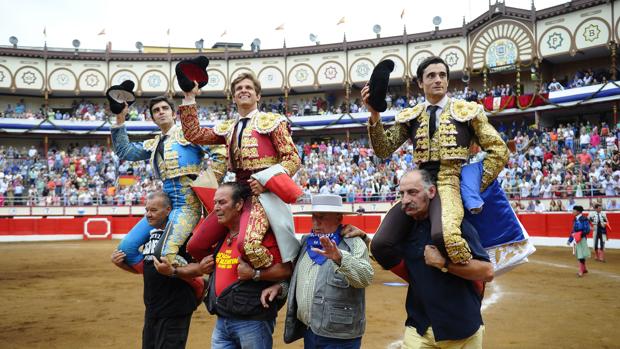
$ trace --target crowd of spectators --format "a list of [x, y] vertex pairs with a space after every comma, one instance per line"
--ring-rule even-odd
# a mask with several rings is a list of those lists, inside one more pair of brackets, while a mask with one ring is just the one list
[[558, 80], [554, 76], [550, 82], [546, 82], [541, 85], [541, 93], [545, 93], [587, 86], [607, 83], [611, 75], [610, 74], [608, 69], [601, 69], [594, 71], [591, 68], [586, 70], [582, 70], [576, 71], [572, 77], [566, 76], [562, 79]]
[[[509, 161], [498, 177], [500, 184], [510, 199], [520, 202], [531, 200], [531, 205], [520, 209], [532, 211], [567, 211], [574, 205], [574, 198], [609, 196], [620, 196], [620, 154], [618, 150], [618, 138], [620, 134], [617, 124], [611, 127], [605, 123], [595, 126], [587, 122], [579, 124], [563, 124], [551, 129], [538, 130], [523, 123], [519, 125], [514, 123], [508, 127], [502, 123], [497, 127], [505, 141], [515, 141], [516, 151], [511, 154]], [[349, 202], [380, 200], [389, 200], [395, 196], [396, 184], [401, 174], [414, 167], [411, 144], [405, 144], [386, 161], [381, 161], [373, 155], [365, 139], [348, 144], [334, 141], [328, 142], [299, 143], [298, 147], [303, 156], [304, 166], [295, 178], [308, 194], [329, 192], [341, 195]], [[610, 209], [620, 209], [615, 202], [609, 201]], [[547, 207], [535, 199], [544, 199], [549, 202]], [[563, 201], [569, 203], [569, 207], [564, 207]]]
[[[501, 123], [498, 128], [505, 138], [514, 140], [517, 151], [511, 154], [508, 164], [500, 174], [498, 178], [502, 187], [509, 197], [521, 201], [533, 198], [525, 207], [518, 207], [518, 209], [528, 211], [541, 211], [541, 206], [534, 200], [537, 198], [550, 199], [549, 204], [544, 210], [551, 211], [570, 209], [572, 205], [570, 199], [587, 197], [612, 196], [620, 196], [620, 154], [618, 150], [619, 125], [610, 126], [604, 122], [596, 126], [587, 122], [578, 124], [574, 123], [560, 124], [557, 128], [538, 130], [523, 124], [517, 127], [514, 123], [509, 129]], [[562, 207], [562, 199], [570, 201], [568, 207]]]
[[[504, 139], [514, 141], [516, 148], [498, 179], [507, 196], [516, 202], [515, 209], [526, 211], [564, 211], [574, 205], [574, 198], [605, 196], [620, 196], [620, 155], [618, 148], [620, 125], [581, 123], [560, 124], [550, 129], [538, 129], [522, 123], [507, 125], [501, 123], [496, 127]], [[65, 149], [52, 146], [46, 155], [34, 147], [18, 149], [10, 146], [0, 146], [0, 205], [128, 205], [142, 203], [146, 193], [160, 185], [150, 175], [149, 164], [142, 162], [133, 163], [120, 161], [111, 150], [99, 145], [81, 145], [75, 144]], [[304, 189], [306, 196], [316, 193], [334, 193], [343, 196], [347, 202], [388, 201], [395, 199], [398, 180], [403, 173], [414, 167], [412, 146], [407, 143], [386, 160], [377, 159], [364, 137], [348, 143], [341, 140], [299, 142], [297, 146], [304, 164], [294, 178]], [[106, 118], [105, 105], [86, 100], [74, 101], [69, 109], [31, 111], [21, 99], [14, 107], [9, 104], [0, 116], [35, 119], [66, 120], [102, 120]], [[347, 105], [333, 95], [327, 94], [289, 100], [289, 116], [322, 115], [339, 114], [347, 110]], [[594, 72], [590, 70], [578, 72], [570, 79], [543, 84], [543, 92], [585, 86], [606, 81], [606, 71]], [[419, 93], [406, 97], [394, 90], [387, 93], [386, 100], [389, 110], [397, 111], [424, 102], [424, 96]], [[235, 107], [220, 103], [207, 104], [199, 107], [199, 119], [211, 121], [231, 117]], [[261, 100], [259, 110], [284, 113], [284, 99], [280, 97], [268, 97]], [[132, 105], [129, 112], [129, 120], [145, 121], [150, 120], [147, 104], [143, 101]], [[467, 88], [461, 90], [454, 88], [447, 93], [452, 97], [476, 101], [486, 94]], [[515, 91], [510, 85], [496, 85], [487, 93], [493, 96], [514, 95]], [[135, 175], [138, 180], [134, 185], [120, 186], [117, 180], [121, 175]], [[353, 99], [348, 106], [348, 111], [354, 113], [367, 111], [359, 99]], [[620, 203], [608, 201], [609, 209], [620, 209]]]
[[[4, 110], [0, 110], [0, 117], [24, 119], [36, 119], [41, 120], [46, 119], [52, 121], [66, 120], [73, 121], [104, 121], [109, 115], [105, 103], [95, 103], [87, 100], [73, 101], [71, 107], [67, 108], [55, 108], [51, 107], [46, 110], [43, 105], [38, 109], [27, 108], [23, 100], [14, 105], [8, 104]], [[231, 114], [223, 104], [218, 103], [199, 105], [198, 115], [200, 120], [213, 121], [225, 119]], [[135, 103], [129, 107], [128, 121], [148, 121], [152, 120], [148, 108], [148, 102], [144, 101], [140, 103]]]
[[[538, 130], [523, 122], [506, 125], [502, 122], [496, 127], [504, 139], [514, 141], [516, 150], [498, 177], [500, 184], [510, 199], [518, 203], [515, 209], [527, 211], [549, 211], [570, 209], [571, 200], [585, 197], [620, 196], [620, 154], [618, 150], [619, 125], [580, 123], [561, 124], [551, 129]], [[0, 205], [129, 205], [142, 203], [147, 192], [160, 185], [150, 175], [149, 163], [119, 161], [111, 150], [99, 145], [82, 145], [74, 144], [64, 150], [52, 146], [46, 155], [33, 146], [29, 149], [0, 146]], [[414, 167], [412, 146], [407, 142], [388, 159], [383, 160], [376, 157], [366, 138], [361, 138], [348, 143], [341, 140], [298, 142], [297, 146], [302, 159], [302, 167], [293, 179], [303, 188], [306, 198], [315, 193], [332, 193], [340, 195], [348, 202], [390, 201], [395, 199], [398, 180], [402, 174]], [[119, 185], [117, 179], [123, 175], [137, 176], [137, 183], [126, 186]], [[613, 210], [617, 204], [610, 201]]]
[[[150, 165], [144, 162], [130, 162], [120, 161], [113, 152], [100, 145], [82, 145], [74, 144], [63, 150], [52, 147], [47, 154], [42, 154], [33, 145], [30, 149], [0, 146], [0, 206], [77, 206], [100, 205], [133, 205], [142, 204], [147, 193], [161, 187], [159, 183], [150, 177]], [[119, 185], [118, 178], [123, 175], [137, 176], [138, 181], [134, 185], [123, 186]]]

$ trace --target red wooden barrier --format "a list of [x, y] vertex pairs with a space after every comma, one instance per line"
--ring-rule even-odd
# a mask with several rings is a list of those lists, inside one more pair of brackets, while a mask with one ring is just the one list
[[[118, 235], [126, 234], [142, 217], [104, 216], [89, 216], [63, 219], [59, 218], [27, 218], [23, 219], [7, 218], [0, 218], [0, 236], [26, 236], [37, 235], [41, 236], [58, 235], [83, 235], [86, 220], [96, 218], [109, 220], [111, 234]], [[531, 237], [567, 237], [571, 229], [573, 218], [572, 214], [566, 213], [538, 214], [532, 213], [525, 213], [517, 215]], [[374, 233], [380, 224], [381, 216], [368, 214], [366, 215], [348, 215], [344, 217], [344, 223], [352, 224], [369, 233]], [[608, 233], [608, 239], [620, 239], [620, 213], [606, 213], [612, 229]], [[296, 232], [302, 234], [308, 233], [312, 228], [311, 216], [303, 215], [294, 218]], [[104, 222], [93, 222], [89, 224], [90, 233], [100, 234], [103, 228], [107, 228]]]

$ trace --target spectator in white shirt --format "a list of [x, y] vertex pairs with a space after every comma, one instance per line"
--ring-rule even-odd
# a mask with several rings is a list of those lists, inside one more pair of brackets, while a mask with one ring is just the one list
[[536, 200], [535, 212], [539, 213], [543, 213], [547, 210], [546, 209], [544, 205], [540, 200]]
[[587, 149], [590, 144], [590, 136], [587, 132], [580, 134], [580, 145], [581, 149]]
[[557, 82], [555, 78], [553, 78], [551, 83], [548, 86], [549, 91], [551, 92], [564, 90], [564, 87], [558, 82]]

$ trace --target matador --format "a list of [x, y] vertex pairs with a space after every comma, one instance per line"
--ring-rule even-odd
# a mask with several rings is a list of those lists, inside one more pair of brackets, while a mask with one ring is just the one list
[[[454, 263], [466, 263], [472, 258], [469, 247], [461, 235], [460, 227], [464, 213], [460, 190], [461, 167], [468, 161], [470, 145], [475, 142], [488, 154], [483, 163], [484, 172], [482, 176], [481, 191], [485, 190], [490, 183], [495, 179], [508, 160], [508, 149], [499, 134], [489, 122], [481, 106], [476, 103], [452, 98], [446, 95], [449, 77], [449, 67], [440, 57], [431, 57], [422, 62], [417, 69], [417, 76], [420, 88], [424, 90], [426, 101], [411, 108], [407, 108], [396, 114], [394, 126], [385, 131], [378, 112], [369, 105], [371, 116], [369, 120], [368, 132], [371, 143], [376, 155], [382, 158], [387, 158], [406, 141], [410, 140], [413, 146], [414, 163], [420, 168], [428, 171], [436, 182], [438, 194], [432, 201], [430, 207], [431, 232], [434, 242], [449, 258]], [[377, 232], [372, 244], [372, 253], [386, 270], [396, 267], [397, 263], [390, 252], [397, 239], [389, 229]], [[392, 208], [388, 214], [404, 214], [399, 204]], [[365, 102], [369, 102], [369, 85], [362, 90], [362, 96]]]
[[[255, 269], [270, 267], [274, 256], [262, 244], [263, 237], [269, 228], [273, 229], [284, 263], [293, 260], [299, 245], [294, 237], [292, 213], [287, 203], [293, 203], [302, 192], [290, 178], [299, 170], [301, 160], [292, 139], [288, 122], [284, 116], [278, 114], [258, 112], [257, 103], [260, 98], [260, 83], [252, 74], [241, 74], [230, 84], [234, 100], [238, 109], [238, 114], [235, 118], [222, 122], [211, 128], [201, 128], [198, 119], [194, 95], [186, 93], [186, 98], [180, 108], [180, 116], [185, 137], [193, 143], [202, 145], [213, 144], [226, 144], [228, 169], [236, 174], [236, 180], [239, 184], [252, 186], [254, 194], [244, 209], [245, 215], [242, 215], [240, 231], [240, 249]], [[195, 258], [200, 258], [207, 254], [213, 243], [223, 236], [214, 216], [210, 215], [201, 226], [197, 228], [187, 248]], [[257, 182], [275, 196], [256, 195], [255, 187]], [[277, 226], [282, 222], [291, 222], [285, 227]], [[276, 215], [277, 219], [269, 219], [269, 215]], [[268, 213], [265, 209], [265, 205], [269, 206]]]

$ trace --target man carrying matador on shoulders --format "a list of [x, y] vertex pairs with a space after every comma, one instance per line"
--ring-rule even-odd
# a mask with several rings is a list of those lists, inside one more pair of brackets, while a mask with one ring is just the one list
[[[396, 115], [394, 125], [385, 131], [379, 113], [385, 110], [385, 91], [389, 74], [393, 68], [393, 61], [382, 61], [375, 69], [369, 85], [362, 88], [362, 97], [370, 112], [368, 132], [371, 143], [376, 155], [382, 158], [387, 158], [407, 140], [411, 140], [414, 153], [414, 160], [418, 167], [429, 172], [437, 186], [438, 195], [431, 201], [430, 208], [431, 234], [433, 242], [449, 259], [452, 263], [465, 264], [472, 258], [469, 246], [461, 236], [461, 225], [464, 215], [461, 193], [461, 172], [463, 165], [467, 163], [471, 143], [478, 143], [486, 155], [482, 165], [481, 193], [494, 181], [508, 160], [509, 150], [498, 133], [489, 122], [482, 108], [474, 102], [454, 99], [446, 95], [449, 81], [449, 66], [439, 57], [430, 57], [422, 62], [417, 69], [417, 76], [419, 87], [424, 90], [426, 101], [411, 108], [404, 109]], [[406, 231], [382, 225], [372, 241], [372, 254], [385, 269], [397, 268], [398, 260], [394, 258], [393, 249]], [[389, 211], [388, 215], [405, 215], [398, 203]]]

